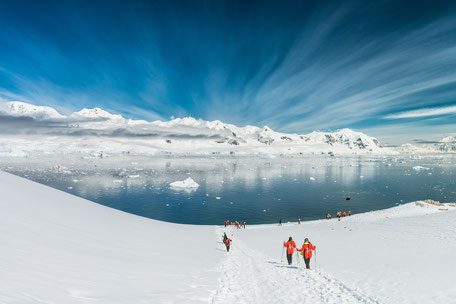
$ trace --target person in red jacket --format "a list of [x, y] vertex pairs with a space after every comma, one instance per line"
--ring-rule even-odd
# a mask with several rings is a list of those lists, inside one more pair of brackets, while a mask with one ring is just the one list
[[232, 240], [229, 238], [226, 239], [222, 242], [224, 242], [226, 246], [227, 252], [229, 252], [230, 247]]
[[285, 245], [283, 246], [287, 248], [287, 256], [288, 264], [291, 265], [292, 263], [292, 256], [294, 252], [294, 248], [296, 248], [296, 245], [294, 241], [293, 241], [291, 236], [290, 236], [288, 241], [283, 243]]
[[344, 218], [346, 216], [346, 212], [344, 211], [342, 215]]
[[351, 211], [350, 212], [349, 210], [348, 215], [351, 216]]
[[310, 269], [310, 260], [312, 257], [312, 250], [316, 250], [316, 247], [312, 244], [309, 242], [308, 238], [305, 238], [304, 243], [301, 249], [296, 249], [300, 252], [303, 252], [303, 255], [307, 270], [308, 269]]

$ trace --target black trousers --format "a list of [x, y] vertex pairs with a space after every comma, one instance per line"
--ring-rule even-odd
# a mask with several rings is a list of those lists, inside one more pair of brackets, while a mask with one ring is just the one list
[[288, 254], [287, 252], [287, 258], [289, 266], [290, 265], [292, 264], [292, 254]]
[[226, 246], [227, 252], [229, 252], [230, 246]]
[[310, 269], [310, 258], [306, 259], [304, 256], [304, 259], [306, 266], [307, 269]]

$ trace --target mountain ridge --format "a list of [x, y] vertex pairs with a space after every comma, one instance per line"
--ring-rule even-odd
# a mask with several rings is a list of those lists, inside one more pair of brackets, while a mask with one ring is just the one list
[[360, 132], [345, 128], [332, 132], [326, 132], [314, 131], [308, 134], [284, 133], [275, 131], [267, 126], [260, 127], [248, 125], [241, 127], [218, 120], [212, 121], [207, 121], [190, 117], [177, 118], [169, 121], [154, 121], [134, 120], [125, 118], [119, 114], [112, 114], [100, 108], [83, 109], [67, 116], [59, 114], [56, 110], [50, 107], [38, 106], [21, 102], [6, 102], [0, 109], [0, 114], [15, 117], [28, 117], [41, 122], [51, 121], [60, 123], [58, 127], [51, 128], [54, 136], [58, 130], [62, 135], [85, 136], [117, 137], [137, 142], [140, 137], [143, 141], [142, 146], [147, 139], [147, 145], [151, 145], [157, 150], [161, 151], [178, 152], [194, 151], [200, 148], [206, 152], [229, 153], [239, 152], [244, 153], [294, 154], [309, 153], [378, 153], [392, 153], [389, 149], [383, 148], [377, 139]]

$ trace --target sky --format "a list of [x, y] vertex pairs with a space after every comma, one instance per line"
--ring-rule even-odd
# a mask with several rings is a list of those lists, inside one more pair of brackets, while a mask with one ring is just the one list
[[15, 100], [54, 107], [64, 115], [85, 108], [99, 107], [132, 119], [163, 120], [189, 116], [206, 120], [219, 120], [237, 125], [268, 126], [276, 131], [304, 134], [315, 130], [330, 131], [342, 128], [351, 128], [379, 138], [385, 144], [396, 144], [416, 140], [436, 140], [456, 132], [456, 2], [452, 1], [151, 1], [36, 1], [0, 0], [0, 101]]

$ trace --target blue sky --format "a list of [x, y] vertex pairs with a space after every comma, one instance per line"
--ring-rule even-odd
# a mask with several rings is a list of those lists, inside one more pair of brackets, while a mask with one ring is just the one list
[[0, 1], [0, 99], [17, 100], [54, 107], [64, 114], [86, 107], [99, 107], [131, 118], [153, 120], [189, 116], [210, 120], [218, 120], [239, 125], [266, 125], [278, 131], [304, 133], [316, 130], [331, 130], [347, 127], [362, 131], [393, 144], [416, 139], [434, 140], [456, 132], [456, 3], [452, 1], [292, 1], [7, 1]]

